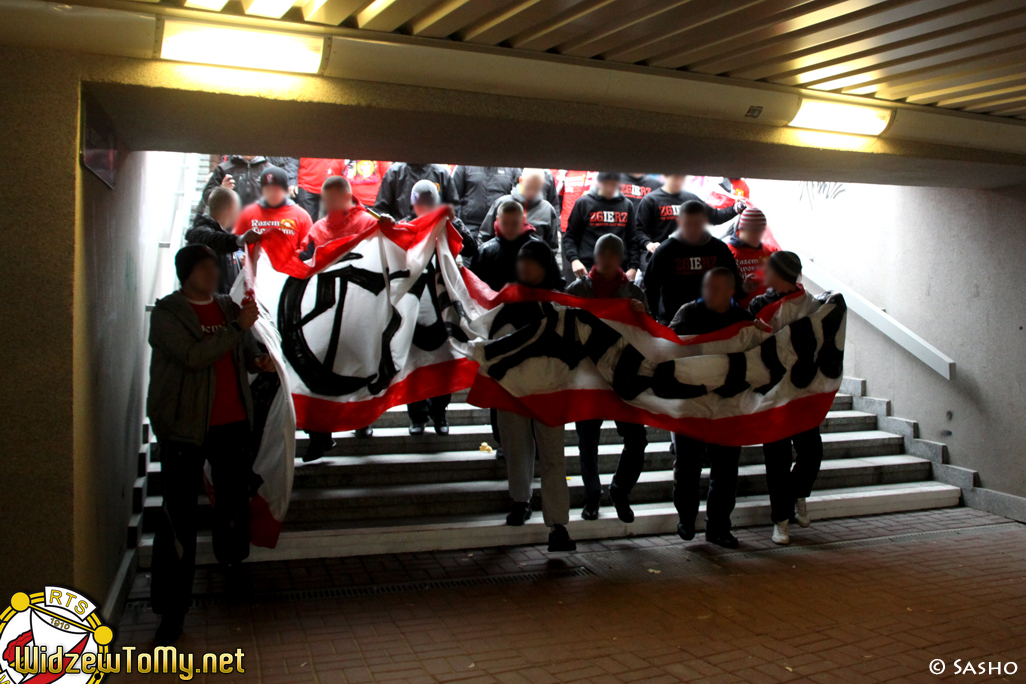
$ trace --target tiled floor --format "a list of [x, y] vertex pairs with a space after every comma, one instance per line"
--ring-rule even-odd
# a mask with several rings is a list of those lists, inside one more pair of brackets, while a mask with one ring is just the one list
[[[191, 612], [179, 648], [196, 653], [244, 649], [246, 675], [197, 675], [194, 681], [311, 682], [539, 682], [822, 682], [932, 682], [948, 677], [969, 681], [1026, 681], [1026, 527], [966, 508], [819, 522], [795, 533], [792, 547], [778, 549], [768, 542], [769, 528], [740, 529], [742, 552], [725, 552], [698, 542], [686, 544], [671, 536], [582, 544], [577, 554], [547, 554], [542, 546], [258, 564], [252, 566], [255, 598], [235, 605], [220, 599], [224, 582], [216, 568], [201, 569], [195, 591], [213, 598]], [[138, 603], [127, 611], [119, 629], [118, 643], [147, 647], [156, 619]], [[469, 586], [368, 594], [364, 587], [449, 578], [491, 578]], [[954, 660], [1017, 662], [1017, 675], [953, 675]], [[562, 570], [561, 576], [512, 582], [520, 573]], [[939, 678], [928, 671], [931, 660], [945, 659], [947, 672]], [[333, 589], [320, 598], [297, 598], [292, 591]], [[147, 579], [143, 575], [132, 593], [144, 598]]]

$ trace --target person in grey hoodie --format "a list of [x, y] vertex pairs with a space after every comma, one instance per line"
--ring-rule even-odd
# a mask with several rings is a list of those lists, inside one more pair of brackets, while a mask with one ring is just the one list
[[[569, 294], [584, 298], [631, 298], [633, 308], [640, 313], [647, 313], [647, 299], [645, 293], [627, 277], [622, 268], [626, 246], [617, 235], [607, 234], [599, 238], [595, 244], [594, 261], [591, 271], [574, 282], [565, 290]], [[632, 523], [635, 517], [629, 503], [629, 493], [637, 482], [643, 469], [647, 439], [647, 431], [644, 425], [617, 420], [617, 431], [624, 441], [624, 447], [608, 492], [621, 522]], [[577, 422], [580, 464], [585, 491], [585, 502], [581, 515], [584, 520], [598, 519], [602, 492], [599, 476], [598, 455], [602, 418]]]
[[202, 479], [204, 463], [210, 461], [214, 489], [213, 544], [217, 561], [234, 569], [249, 553], [249, 492], [252, 476], [251, 434], [254, 414], [247, 371], [274, 371], [269, 355], [261, 352], [250, 331], [258, 316], [256, 304], [250, 301], [240, 308], [229, 297], [216, 293], [221, 275], [216, 254], [206, 245], [187, 245], [176, 254], [175, 266], [182, 288], [157, 301], [151, 315], [149, 341], [152, 351], [146, 411], [159, 446], [163, 492], [163, 513], [157, 527], [153, 550], [151, 595], [153, 611], [163, 616], [154, 638], [160, 646], [172, 643], [180, 636], [191, 598], [195, 561], [198, 513], [197, 488]]
[[499, 198], [494, 202], [483, 219], [478, 235], [482, 243], [495, 238], [495, 224], [499, 207], [505, 202], [511, 200], [516, 201], [524, 207], [527, 223], [534, 227], [536, 236], [546, 242], [551, 249], [558, 251], [560, 238], [560, 213], [544, 196], [546, 177], [543, 169], [525, 168], [522, 172], [518, 186], [514, 187], [510, 193]]

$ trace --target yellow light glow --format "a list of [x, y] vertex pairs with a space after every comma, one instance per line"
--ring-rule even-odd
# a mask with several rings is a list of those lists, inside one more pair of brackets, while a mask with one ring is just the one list
[[242, 0], [244, 11], [249, 15], [260, 16], [272, 18], [281, 18], [294, 4], [294, 0]]
[[324, 42], [320, 37], [214, 25], [168, 19], [165, 24], [162, 44], [161, 57], [170, 60], [225, 66], [303, 73], [317, 73], [320, 67]]
[[880, 108], [806, 99], [802, 101], [799, 111], [789, 125], [794, 127], [871, 136], [879, 135], [888, 126], [893, 110]]
[[193, 9], [199, 9], [217, 12], [222, 10], [228, 0], [186, 0], [184, 6]]

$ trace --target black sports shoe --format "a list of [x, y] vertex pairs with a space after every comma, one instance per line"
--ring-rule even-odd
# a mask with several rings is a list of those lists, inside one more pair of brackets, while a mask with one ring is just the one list
[[307, 449], [302, 458], [303, 463], [315, 461], [323, 457], [326, 452], [334, 447], [336, 443], [332, 438], [330, 433], [310, 433]]
[[635, 521], [635, 516], [630, 506], [628, 493], [616, 487], [611, 486], [609, 489], [610, 498], [616, 509], [617, 515], [622, 522], [631, 523]]
[[690, 541], [694, 539], [696, 533], [694, 523], [686, 525], [682, 522], [678, 522], [677, 527], [677, 532], [681, 539], [685, 541]]
[[506, 524], [510, 526], [522, 526], [531, 517], [532, 511], [528, 502], [513, 502], [510, 513], [506, 516]]
[[711, 532], [707, 528], [705, 535], [706, 542], [720, 546], [729, 549], [735, 549], [739, 548], [739, 540], [728, 531]]
[[586, 498], [581, 514], [582, 519], [590, 521], [597, 520], [599, 516], [599, 512], [601, 496], [599, 496]]
[[498, 460], [504, 460], [505, 458], [504, 452], [502, 447], [500, 445], [495, 451], [495, 458]]
[[441, 435], [445, 435], [449, 434], [449, 425], [446, 419], [444, 417], [439, 420], [433, 420], [435, 433]]
[[184, 615], [172, 614], [164, 614], [154, 636], [154, 641], [157, 646], [169, 646], [176, 642], [183, 632]]
[[571, 539], [566, 529], [563, 525], [555, 524], [549, 534], [548, 547], [548, 552], [569, 552], [576, 551], [576, 542]]
[[412, 436], [420, 436], [424, 434], [425, 430], [425, 424], [411, 424], [409, 428], [409, 434]]
[[373, 429], [370, 425], [366, 427], [354, 430], [354, 435], [359, 438], [367, 438], [373, 436]]

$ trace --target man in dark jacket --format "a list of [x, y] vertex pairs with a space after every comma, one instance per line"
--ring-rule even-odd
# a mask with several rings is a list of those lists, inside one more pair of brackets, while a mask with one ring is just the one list
[[563, 254], [569, 263], [573, 274], [578, 277], [586, 275], [592, 266], [595, 244], [600, 237], [606, 234], [615, 234], [624, 242], [627, 252], [625, 264], [627, 278], [633, 280], [640, 265], [640, 250], [635, 233], [635, 207], [620, 191], [620, 173], [603, 172], [598, 174], [597, 186], [577, 200], [570, 215], [567, 228], [562, 240]]
[[259, 242], [261, 235], [252, 229], [242, 235], [236, 236], [232, 232], [240, 214], [241, 208], [237, 193], [225, 187], [219, 186], [211, 192], [207, 205], [207, 212], [197, 216], [192, 227], [185, 235], [188, 244], [200, 244], [208, 246], [219, 256], [219, 264], [221, 271], [221, 278], [218, 290], [219, 294], [229, 294], [242, 266], [241, 252], [245, 245]]
[[682, 206], [678, 219], [678, 229], [656, 249], [643, 280], [643, 285], [655, 318], [661, 323], [668, 324], [680, 307], [700, 297], [703, 279], [706, 273], [717, 267], [723, 267], [735, 274], [736, 293], [743, 293], [745, 287], [739, 275], [734, 257], [727, 245], [707, 233], [708, 220], [705, 204], [699, 201], [688, 201]]
[[[643, 271], [658, 246], [668, 238], [676, 229], [681, 206], [690, 201], [701, 201], [698, 196], [684, 190], [685, 175], [667, 175], [662, 186], [645, 195], [638, 205], [636, 228], [639, 240], [645, 250], [643, 257]], [[709, 222], [714, 225], [719, 225], [733, 219], [745, 207], [740, 201], [741, 209], [737, 205], [721, 209], [715, 209], [702, 202], [705, 207]]]
[[[675, 455], [673, 501], [679, 515], [678, 533], [682, 539], [688, 541], [694, 538], [700, 498], [700, 484], [703, 461], [709, 461], [710, 477], [707, 496], [705, 537], [707, 542], [732, 549], [738, 547], [738, 540], [731, 533], [730, 516], [735, 506], [739, 463], [741, 448], [702, 442], [682, 434], [673, 434], [673, 441]], [[735, 273], [724, 267], [715, 267], [705, 274], [701, 286], [702, 298], [683, 305], [675, 315], [670, 327], [679, 335], [699, 335], [717, 331], [740, 322], [752, 321], [754, 317], [733, 303]]]
[[204, 462], [210, 461], [215, 492], [213, 527], [215, 555], [220, 563], [233, 567], [249, 555], [249, 489], [252, 479], [251, 431], [254, 419], [247, 371], [274, 371], [269, 356], [261, 353], [249, 331], [259, 316], [255, 302], [250, 301], [240, 308], [228, 297], [216, 293], [220, 276], [216, 253], [203, 245], [188, 245], [177, 252], [175, 266], [181, 289], [157, 301], [151, 315], [149, 338], [152, 352], [146, 411], [160, 448], [163, 494], [163, 507], [153, 547], [151, 596], [154, 611], [163, 616], [154, 639], [162, 646], [178, 639], [191, 598], [195, 563], [197, 524], [197, 485], [202, 481]]
[[620, 190], [622, 194], [630, 200], [636, 208], [643, 199], [654, 190], [661, 186], [659, 179], [654, 175], [639, 173], [622, 173], [620, 176]]
[[443, 203], [457, 205], [460, 199], [452, 178], [446, 168], [437, 164], [411, 164], [400, 162], [391, 165], [382, 180], [373, 209], [377, 214], [386, 214], [398, 218], [412, 215], [413, 209], [410, 199], [413, 187], [419, 180], [429, 180], [436, 185]]
[[[463, 204], [457, 213], [470, 232], [477, 235], [486, 215], [500, 197], [508, 195], [516, 185], [522, 169], [513, 167], [498, 167], [466, 166], [460, 165], [455, 168], [452, 177], [455, 190]], [[492, 234], [489, 229], [486, 236], [490, 239]]]
[[545, 189], [545, 170], [526, 168], [522, 171], [518, 186], [510, 193], [498, 199], [489, 210], [482, 223], [479, 235], [482, 242], [486, 242], [494, 237], [494, 226], [497, 209], [504, 202], [512, 200], [521, 204], [525, 210], [527, 223], [534, 227], [537, 236], [547, 243], [551, 249], [557, 250], [559, 246], [560, 230], [560, 216], [555, 207], [543, 197]]
[[[567, 294], [585, 298], [631, 298], [633, 308], [640, 313], [647, 313], [647, 304], [644, 291], [627, 278], [622, 268], [625, 251], [624, 243], [615, 235], [608, 234], [597, 240], [594, 258], [595, 264], [587, 275], [581, 277], [567, 288]], [[635, 516], [629, 504], [629, 494], [642, 472], [647, 442], [647, 431], [644, 425], [616, 420], [617, 432], [624, 441], [624, 447], [608, 492], [621, 522], [632, 523]], [[580, 465], [585, 491], [585, 502], [581, 515], [584, 520], [598, 519], [602, 492], [599, 474], [598, 455], [602, 418], [577, 422]]]
[[290, 192], [294, 197], [297, 186], [298, 159], [286, 157], [270, 157], [243, 155], [232, 155], [214, 169], [201, 194], [202, 203], [206, 203], [213, 189], [220, 186], [235, 190], [238, 195], [243, 208], [260, 199], [260, 180], [262, 172], [271, 166], [277, 166], [284, 169], [287, 173]]
[[531, 240], [540, 240], [535, 231], [525, 220], [523, 205], [511, 200], [500, 205], [497, 215], [497, 224], [496, 237], [482, 245], [478, 257], [474, 259], [470, 269], [474, 273], [493, 290], [498, 291], [508, 284], [516, 280], [516, 261], [518, 253], [525, 243]]

